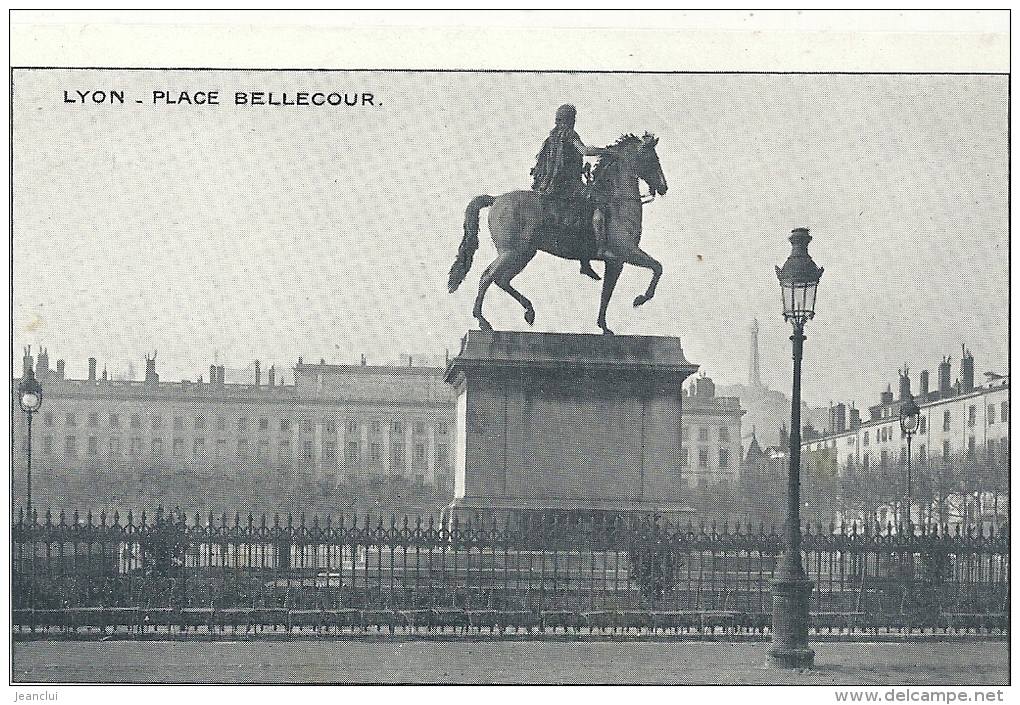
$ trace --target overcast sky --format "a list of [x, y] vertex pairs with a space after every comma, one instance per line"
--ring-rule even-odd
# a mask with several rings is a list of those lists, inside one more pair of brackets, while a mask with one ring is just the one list
[[[788, 256], [790, 229], [810, 227], [812, 256], [825, 270], [805, 349], [804, 395], [813, 406], [843, 400], [868, 406], [906, 362], [915, 374], [951, 354], [956, 376], [962, 342], [974, 352], [977, 372], [1008, 372], [1007, 78], [1003, 76], [268, 72], [16, 71], [14, 78], [14, 356], [27, 344], [48, 346], [51, 359], [67, 358], [67, 375], [84, 378], [90, 354], [120, 377], [155, 349], [163, 380], [197, 379], [215, 358], [229, 368], [245, 368], [255, 359], [287, 369], [298, 360], [385, 363], [404, 353], [455, 353], [461, 336], [476, 325], [470, 314], [480, 272], [496, 254], [485, 225], [474, 268], [456, 295], [446, 293], [446, 277], [461, 238], [464, 209], [471, 197], [530, 187], [529, 171], [559, 103], [578, 106], [577, 130], [586, 144], [607, 145], [624, 132], [654, 132], [670, 192], [645, 208], [642, 247], [664, 264], [657, 297], [639, 310], [629, 304], [647, 286], [648, 271], [626, 268], [608, 316], [617, 334], [679, 335], [688, 358], [721, 384], [747, 382], [750, 321], [759, 318], [762, 374], [768, 386], [789, 391], [790, 349], [774, 268]], [[536, 331], [595, 333], [600, 284], [579, 276], [577, 265], [540, 254], [514, 283], [537, 307]], [[372, 93], [374, 105], [354, 107], [234, 106], [234, 91]], [[496, 328], [526, 330], [519, 305], [494, 286], [486, 298], [486, 315]], [[152, 105], [155, 91], [220, 91], [218, 106]], [[65, 104], [63, 91], [124, 90], [125, 105]]]

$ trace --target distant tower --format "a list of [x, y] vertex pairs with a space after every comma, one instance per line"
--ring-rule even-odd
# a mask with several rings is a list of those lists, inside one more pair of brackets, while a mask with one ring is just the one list
[[758, 335], [759, 329], [756, 317], [753, 321], [750, 332], [751, 334], [750, 359], [749, 364], [748, 385], [754, 389], [759, 389], [764, 386], [761, 379], [759, 356]]

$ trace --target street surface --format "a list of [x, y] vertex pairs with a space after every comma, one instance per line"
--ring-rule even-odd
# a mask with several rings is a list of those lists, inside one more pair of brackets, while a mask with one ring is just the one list
[[1009, 683], [1008, 642], [997, 638], [952, 641], [863, 643], [815, 642], [816, 667], [809, 671], [783, 671], [769, 666], [766, 642], [671, 642], [433, 641], [403, 640], [357, 641], [228, 642], [172, 641], [38, 641], [13, 643], [13, 682], [202, 683], [389, 683], [703, 684], [904, 685], [1001, 685]]

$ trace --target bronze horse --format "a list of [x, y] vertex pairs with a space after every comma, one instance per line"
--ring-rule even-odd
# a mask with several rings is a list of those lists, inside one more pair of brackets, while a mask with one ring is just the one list
[[[511, 285], [512, 279], [523, 270], [539, 250], [570, 260], [579, 260], [590, 251], [591, 233], [559, 231], [548, 216], [544, 201], [547, 197], [534, 191], [514, 191], [496, 197], [485, 195], [475, 197], [466, 208], [463, 237], [457, 257], [449, 273], [448, 291], [454, 292], [465, 279], [479, 245], [479, 215], [482, 208], [491, 206], [488, 218], [489, 227], [498, 255], [481, 276], [473, 313], [482, 330], [493, 330], [482, 314], [482, 303], [487, 289], [494, 282], [523, 306], [525, 321], [532, 326], [536, 313], [531, 302]], [[592, 199], [605, 214], [606, 249], [615, 257], [606, 257], [598, 324], [604, 334], [613, 335], [606, 323], [606, 313], [610, 299], [625, 263], [651, 269], [653, 274], [646, 292], [636, 297], [632, 305], [640, 306], [653, 297], [662, 272], [661, 263], [639, 248], [641, 229], [643, 200], [639, 190], [639, 179], [645, 181], [651, 190], [651, 197], [665, 194], [668, 187], [656, 152], [657, 138], [646, 133], [642, 138], [625, 134], [600, 157], [593, 172]]]

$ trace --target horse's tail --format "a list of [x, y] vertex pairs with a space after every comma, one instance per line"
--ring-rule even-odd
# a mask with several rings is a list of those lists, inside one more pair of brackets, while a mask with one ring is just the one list
[[465, 278], [471, 267], [474, 255], [480, 245], [478, 237], [480, 213], [481, 209], [491, 206], [495, 199], [489, 195], [481, 195], [474, 198], [468, 205], [465, 213], [464, 226], [464, 235], [460, 244], [458, 254], [449, 272], [448, 289], [450, 293], [455, 292]]

